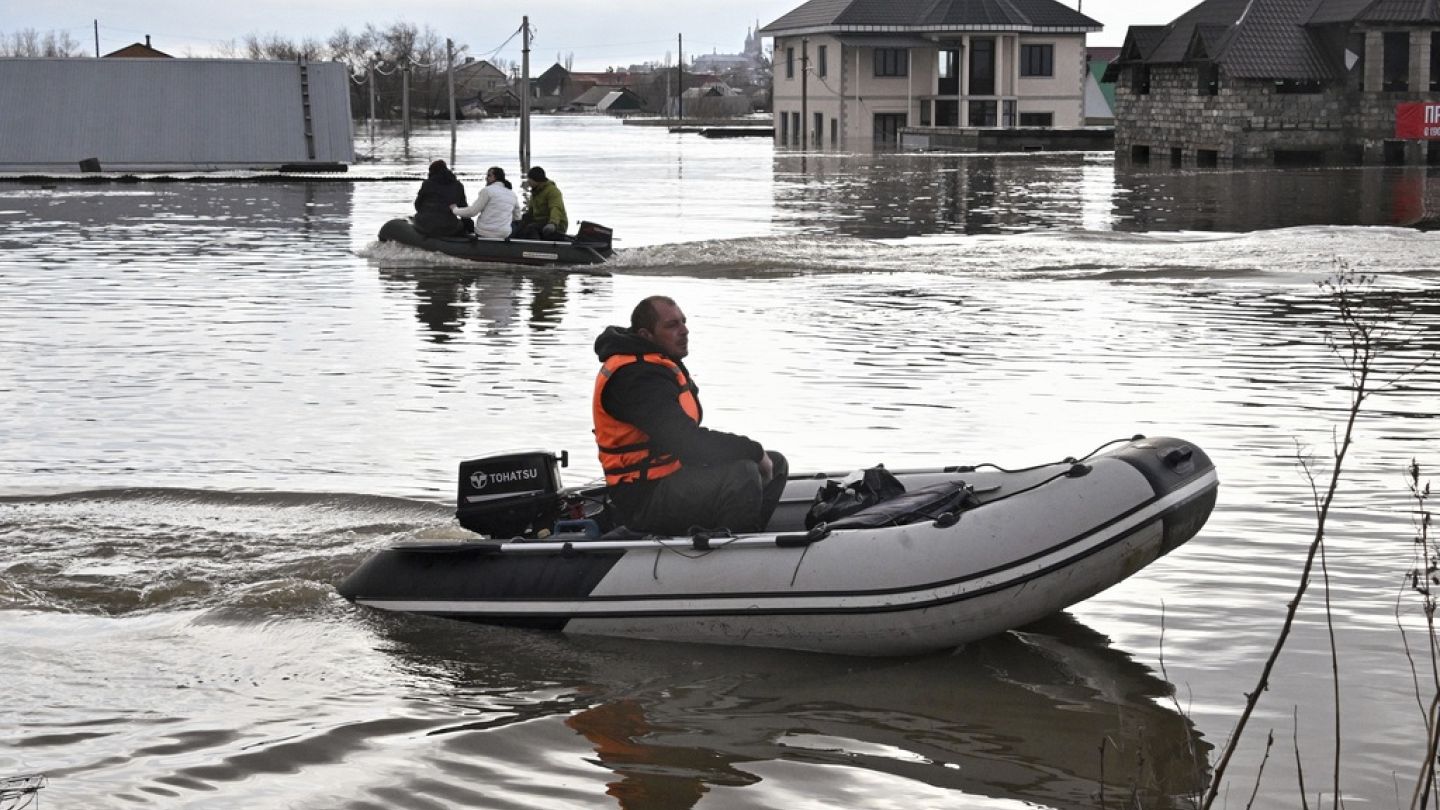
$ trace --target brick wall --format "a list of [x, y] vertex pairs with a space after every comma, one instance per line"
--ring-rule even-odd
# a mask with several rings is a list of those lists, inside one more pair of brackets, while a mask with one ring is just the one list
[[1116, 86], [1115, 137], [1117, 156], [1129, 157], [1134, 146], [1149, 147], [1151, 162], [1169, 161], [1173, 149], [1180, 149], [1182, 164], [1194, 165], [1198, 150], [1212, 150], [1219, 165], [1273, 161], [1276, 150], [1318, 152], [1329, 163], [1351, 162], [1362, 157], [1367, 162], [1378, 162], [1386, 140], [1394, 138], [1394, 112], [1396, 103], [1425, 99], [1427, 92], [1365, 92], [1336, 83], [1317, 93], [1278, 93], [1273, 82], [1265, 80], [1234, 80], [1221, 75], [1216, 96], [1200, 90], [1200, 69], [1194, 66], [1164, 65], [1150, 68], [1150, 93], [1136, 93], [1135, 79], [1140, 69], [1127, 66]]

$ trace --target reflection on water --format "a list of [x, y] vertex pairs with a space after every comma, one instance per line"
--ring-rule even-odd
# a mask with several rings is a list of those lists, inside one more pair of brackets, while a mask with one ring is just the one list
[[889, 238], [946, 233], [976, 235], [1038, 230], [1195, 231], [1241, 232], [1311, 225], [1384, 225], [1440, 227], [1440, 170], [1419, 168], [1373, 168], [1190, 170], [1116, 166], [1108, 154], [951, 155], [888, 153], [869, 155], [800, 155], [785, 153], [774, 157], [777, 214], [785, 224], [864, 238]]
[[[1184, 717], [1166, 707], [1171, 688], [1089, 629], [1064, 617], [951, 654], [891, 662], [764, 651], [581, 638], [538, 655], [532, 637], [496, 628], [454, 628], [432, 621], [386, 617], [377, 625], [393, 643], [388, 650], [402, 666], [433, 676], [426, 702], [486, 708], [478, 719], [439, 730], [455, 753], [475, 750], [466, 736], [555, 714], [586, 748], [562, 747], [610, 772], [605, 791], [625, 810], [695, 807], [707, 795], [723, 789], [726, 806], [774, 806], [766, 799], [731, 792], [751, 785], [765, 797], [801, 792], [826, 807], [828, 768], [862, 768], [881, 784], [924, 783], [963, 796], [1061, 808], [1089, 808], [1130, 797], [1146, 808], [1181, 806], [1204, 783], [1207, 746]], [[757, 775], [756, 764], [781, 760], [815, 766], [799, 785]], [[447, 652], [438, 656], [434, 634], [447, 636]], [[523, 665], [538, 658], [546, 663], [531, 674]], [[524, 644], [523, 654], [506, 654], [513, 643]], [[486, 747], [488, 757], [512, 758]]]
[[428, 329], [427, 339], [435, 343], [445, 343], [464, 332], [468, 321], [472, 320], [491, 334], [503, 333], [522, 312], [523, 320], [537, 333], [557, 328], [564, 314], [568, 296], [566, 275], [561, 274], [504, 269], [431, 268], [382, 265], [381, 275], [397, 292], [405, 284], [412, 285], [417, 320]]

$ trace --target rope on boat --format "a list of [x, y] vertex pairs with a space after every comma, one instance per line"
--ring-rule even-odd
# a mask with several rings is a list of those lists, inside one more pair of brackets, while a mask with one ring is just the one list
[[[691, 527], [688, 536], [683, 543], [669, 543], [666, 537], [658, 536], [653, 537], [658, 546], [652, 566], [652, 579], [658, 580], [658, 563], [662, 552], [667, 551], [687, 559], [698, 559], [741, 539], [727, 528], [723, 528], [708, 530], [697, 527]], [[718, 537], [724, 541], [718, 544], [711, 542]], [[687, 553], [688, 549], [699, 553]]]
[[1072, 464], [1089, 459], [1108, 447], [1116, 444], [1127, 443], [1141, 440], [1146, 437], [1142, 434], [1135, 435], [1106, 442], [1080, 458], [1072, 457], [1067, 457], [1057, 462], [1049, 462], [1016, 469], [1008, 469], [997, 464], [988, 462], [974, 465], [968, 465], [949, 467], [945, 468], [945, 472], [974, 472], [984, 468], [992, 469], [1005, 473], [1017, 473], [1026, 472], [1054, 465], [1059, 463]]

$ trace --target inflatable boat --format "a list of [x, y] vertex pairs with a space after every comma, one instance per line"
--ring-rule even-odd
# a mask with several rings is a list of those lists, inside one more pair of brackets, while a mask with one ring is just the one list
[[904, 655], [946, 649], [1042, 619], [1118, 583], [1193, 537], [1209, 518], [1218, 490], [1217, 472], [1203, 450], [1180, 439], [1135, 437], [1110, 443], [1087, 456], [1013, 470], [987, 465], [889, 471], [905, 492], [820, 523], [811, 519], [827, 493], [855, 491], [865, 477], [845, 472], [790, 476], [781, 503], [763, 534], [732, 534], [722, 529], [694, 530], [689, 536], [655, 536], [611, 525], [603, 487], [562, 488], [559, 476], [566, 454], [520, 453], [461, 462], [457, 509], [460, 524], [480, 536], [468, 541], [395, 545], [374, 554], [338, 586], [340, 594], [362, 606], [471, 621], [656, 640], [763, 646], [857, 655]]
[[425, 250], [476, 261], [537, 266], [602, 264], [613, 256], [611, 229], [589, 222], [581, 222], [576, 235], [563, 241], [520, 239], [494, 239], [471, 235], [440, 237], [424, 234], [416, 230], [409, 219], [399, 218], [387, 221], [380, 229], [378, 239], [382, 242], [395, 242]]

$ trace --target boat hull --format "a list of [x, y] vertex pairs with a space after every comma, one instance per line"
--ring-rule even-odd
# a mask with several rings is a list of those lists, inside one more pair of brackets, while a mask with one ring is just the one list
[[378, 239], [382, 242], [394, 242], [425, 250], [474, 261], [532, 266], [583, 265], [604, 264], [614, 253], [608, 242], [557, 241], [514, 239], [494, 239], [465, 236], [441, 237], [425, 235], [416, 230], [409, 219], [398, 218], [387, 221], [380, 229]]
[[[1042, 619], [1116, 584], [1193, 537], [1209, 517], [1219, 487], [1216, 471], [1201, 451], [1177, 439], [1139, 440], [1078, 465], [1064, 462], [1012, 473], [950, 468], [900, 474], [908, 487], [962, 478], [984, 496], [957, 516], [877, 529], [747, 535], [731, 538], [651, 537], [635, 540], [522, 540], [388, 548], [376, 554], [340, 586], [341, 594], [362, 605], [459, 619], [650, 639], [789, 648], [858, 655], [904, 655], [949, 648]], [[812, 493], [822, 480], [793, 477], [786, 495]]]

